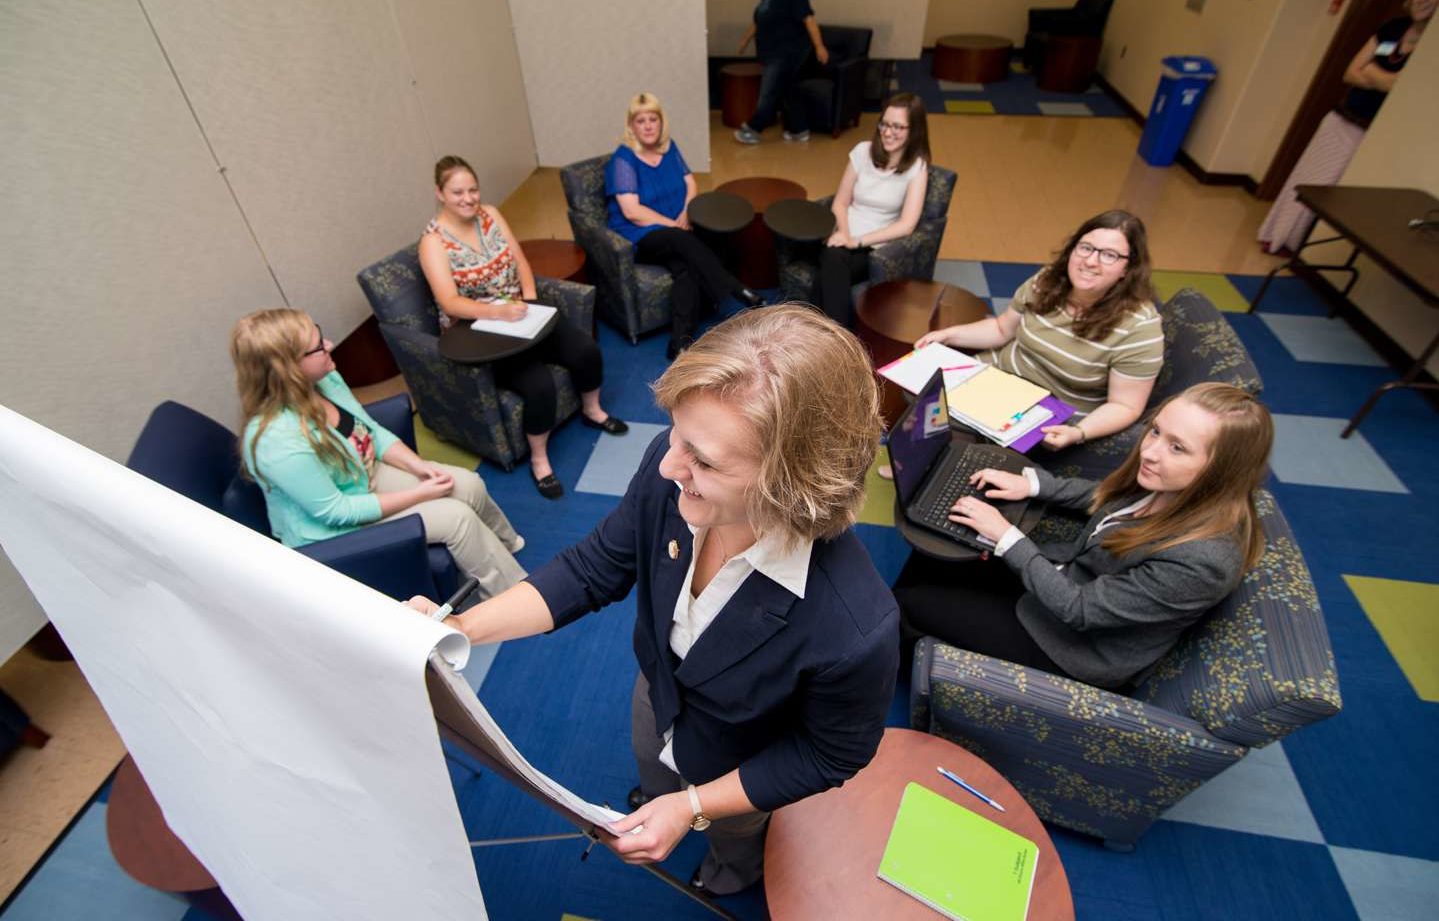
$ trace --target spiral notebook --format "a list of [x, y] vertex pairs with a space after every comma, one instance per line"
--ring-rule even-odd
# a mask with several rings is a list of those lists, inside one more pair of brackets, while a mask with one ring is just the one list
[[1035, 877], [1038, 851], [1035, 843], [920, 784], [911, 782], [906, 786], [877, 876], [955, 921], [1022, 921], [1027, 915]]

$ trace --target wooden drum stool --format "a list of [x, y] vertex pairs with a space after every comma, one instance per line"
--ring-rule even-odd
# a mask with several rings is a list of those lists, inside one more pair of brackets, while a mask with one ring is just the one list
[[939, 39], [935, 45], [932, 69], [932, 74], [936, 79], [966, 83], [987, 83], [1007, 79], [1013, 43], [1005, 37], [992, 35], [949, 35]]

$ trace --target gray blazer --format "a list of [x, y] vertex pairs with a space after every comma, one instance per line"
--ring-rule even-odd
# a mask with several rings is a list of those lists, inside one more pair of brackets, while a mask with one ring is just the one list
[[[1018, 619], [1043, 651], [1070, 675], [1101, 688], [1124, 685], [1170, 650], [1188, 627], [1236, 588], [1242, 578], [1243, 550], [1230, 538], [1193, 539], [1154, 553], [1145, 548], [1120, 558], [1103, 549], [1093, 532], [1103, 517], [1125, 503], [1112, 503], [1092, 515], [1075, 543], [1040, 546], [1026, 537], [1011, 547], [1002, 558], [1020, 577], [1027, 590], [1017, 604]], [[1057, 505], [1082, 510], [1089, 507], [1097, 482], [1055, 477], [1039, 469], [1039, 497]], [[1105, 531], [1134, 525], [1133, 521], [1121, 521]]]

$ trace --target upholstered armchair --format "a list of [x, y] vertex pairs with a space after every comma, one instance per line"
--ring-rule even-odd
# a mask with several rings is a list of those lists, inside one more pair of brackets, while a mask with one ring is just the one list
[[[257, 484], [240, 474], [237, 436], [224, 426], [202, 413], [176, 402], [166, 401], [155, 408], [137, 439], [126, 464], [129, 468], [235, 521], [268, 536], [272, 535], [263, 494]], [[300, 552], [388, 596], [402, 600], [418, 593], [434, 599], [446, 597], [459, 585], [459, 572], [444, 544], [426, 545], [423, 523], [418, 515], [407, 515], [298, 548]], [[409, 398], [401, 394], [365, 407], [372, 417], [413, 449], [415, 441]]]
[[[928, 168], [928, 181], [923, 209], [916, 229], [908, 236], [881, 244], [872, 250], [870, 260], [870, 283], [907, 278], [927, 280], [933, 277], [956, 177], [953, 171], [931, 164]], [[780, 286], [784, 300], [811, 300], [817, 272], [819, 244], [779, 240], [778, 254]], [[816, 200], [827, 207], [833, 204], [833, 196]]]
[[607, 197], [605, 191], [605, 170], [610, 154], [564, 166], [560, 174], [568, 209], [568, 218], [576, 241], [587, 255], [589, 268], [597, 283], [600, 316], [636, 344], [641, 334], [670, 326], [672, 313], [670, 304], [671, 276], [663, 267], [636, 264], [633, 244], [607, 226]]
[[[1170, 397], [1197, 383], [1211, 381], [1230, 383], [1256, 396], [1263, 390], [1258, 370], [1238, 336], [1219, 310], [1203, 295], [1191, 289], [1182, 289], [1159, 308], [1165, 341], [1163, 366], [1150, 397], [1146, 412]], [[1049, 471], [1062, 475], [1100, 479], [1118, 467], [1142, 436], [1146, 425], [1142, 419], [1114, 434], [1054, 452], [1038, 447], [1031, 455]]]
[[857, 125], [864, 103], [865, 79], [873, 30], [869, 28], [821, 25], [821, 37], [831, 57], [827, 64], [821, 64], [812, 55], [797, 77], [797, 90], [803, 102], [811, 130], [828, 132], [836, 138], [846, 129]]
[[1238, 589], [1189, 630], [1176, 648], [1158, 662], [1128, 696], [922, 638], [916, 645], [911, 696], [911, 726], [948, 738], [979, 755], [1009, 780], [1045, 821], [1100, 838], [1113, 848], [1127, 851], [1164, 811], [1254, 748], [1273, 743], [1296, 729], [1338, 713], [1341, 701], [1333, 655], [1316, 591], [1295, 539], [1271, 494], [1262, 490], [1257, 498], [1266, 542], [1266, 554]]
[[[423, 422], [440, 438], [470, 450], [508, 470], [529, 453], [522, 426], [523, 400], [514, 392], [499, 388], [488, 365], [465, 365], [450, 361], [439, 354], [438, 308], [422, 272], [415, 243], [358, 272], [357, 279], [379, 321], [381, 332], [403, 375]], [[581, 330], [591, 329], [596, 290], [589, 286], [561, 280], [536, 277], [537, 301], [558, 308], [561, 314]], [[558, 391], [556, 425], [579, 410], [580, 401], [564, 368], [549, 364]]]

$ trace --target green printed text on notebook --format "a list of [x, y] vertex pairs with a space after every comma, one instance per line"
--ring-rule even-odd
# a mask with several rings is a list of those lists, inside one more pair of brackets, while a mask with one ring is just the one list
[[1026, 917], [1036, 870], [1038, 848], [1033, 842], [919, 784], [911, 782], [906, 786], [877, 876], [947, 916], [962, 921], [1021, 921]]

